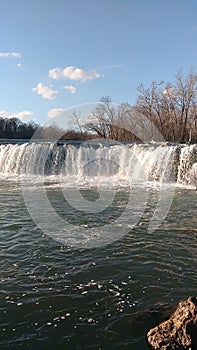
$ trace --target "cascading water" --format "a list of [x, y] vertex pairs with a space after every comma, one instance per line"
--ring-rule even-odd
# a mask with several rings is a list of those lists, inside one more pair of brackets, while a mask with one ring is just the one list
[[197, 177], [197, 145], [135, 144], [86, 142], [80, 143], [34, 142], [15, 144], [0, 144], [0, 221], [1, 225], [0, 256], [1, 296], [0, 301], [1, 317], [0, 349], [43, 349], [47, 347], [51, 349], [118, 349], [147, 350], [146, 334], [148, 329], [166, 317], [166, 312], [171, 312], [180, 300], [196, 293], [197, 245], [196, 191], [193, 191]]
[[92, 142], [79, 144], [63, 144], [59, 145], [48, 142], [39, 143], [33, 142], [21, 144], [0, 144], [0, 174], [6, 176], [13, 175], [18, 176], [22, 174], [31, 175], [60, 175], [66, 177], [88, 178], [97, 177], [110, 177], [121, 178], [125, 177], [137, 181], [153, 181], [176, 182], [183, 184], [194, 184], [196, 180], [197, 149], [197, 145], [172, 145], [140, 144], [110, 144]]
[[196, 169], [197, 163], [197, 146], [196, 144], [194, 145], [190, 145], [182, 148], [180, 155], [179, 165], [177, 177], [177, 182], [185, 184], [189, 184], [197, 181], [197, 173], [195, 169]]

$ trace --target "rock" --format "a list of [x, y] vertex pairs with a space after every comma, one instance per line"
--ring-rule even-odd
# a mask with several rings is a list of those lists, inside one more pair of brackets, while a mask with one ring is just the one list
[[186, 300], [179, 303], [176, 310], [167, 321], [165, 321], [158, 326], [150, 330], [147, 334], [147, 338], [148, 342], [152, 347], [153, 349], [164, 350], [190, 350], [197, 349], [197, 312], [197, 297], [191, 297]]

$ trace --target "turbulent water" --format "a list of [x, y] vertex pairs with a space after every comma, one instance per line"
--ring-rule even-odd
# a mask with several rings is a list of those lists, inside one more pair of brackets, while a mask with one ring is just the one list
[[81, 178], [104, 177], [114, 176], [114, 180], [126, 177], [133, 180], [142, 181], [152, 180], [161, 181], [176, 182], [186, 184], [193, 184], [195, 171], [197, 174], [197, 145], [176, 145], [132, 144], [128, 145], [118, 144], [104, 144], [93, 142], [78, 144], [68, 144], [58, 145], [54, 143], [47, 142], [43, 143], [32, 142], [21, 144], [4, 144], [0, 145], [0, 173], [4, 176], [25, 174], [30, 175], [54, 175], [59, 174], [64, 177], [77, 177], [81, 182]]
[[[167, 317], [172, 312], [178, 301], [196, 293], [197, 281], [197, 230], [195, 181], [196, 145], [104, 145], [100, 144], [68, 145], [54, 145], [50, 143], [25, 143], [0, 145], [0, 226], [1, 230], [0, 249], [0, 325], [0, 349], [58, 349], [147, 350], [146, 332]], [[38, 195], [42, 196], [44, 192], [60, 221], [74, 225], [84, 232], [89, 227], [94, 228], [96, 233], [111, 223], [115, 233], [125, 227], [126, 233], [104, 245], [96, 246], [75, 246], [63, 244], [40, 229], [31, 217], [31, 209], [24, 197], [28, 193], [34, 205]], [[150, 230], [150, 223], [153, 217], [162, 213], [160, 207], [167, 210], [156, 230]], [[112, 200], [107, 206], [97, 210], [103, 198]], [[48, 212], [39, 206], [40, 218]], [[52, 226], [52, 216], [48, 215], [46, 221]], [[168, 211], [166, 205], [171, 195]], [[122, 218], [121, 223], [116, 224], [118, 218]], [[133, 216], [137, 218], [135, 223], [132, 222]], [[57, 235], [60, 227], [56, 226]]]

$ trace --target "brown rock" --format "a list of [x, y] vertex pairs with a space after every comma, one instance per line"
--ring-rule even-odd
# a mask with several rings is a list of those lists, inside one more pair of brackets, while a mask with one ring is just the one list
[[171, 316], [168, 320], [162, 323], [158, 326], [150, 330], [147, 334], [147, 338], [148, 342], [154, 349], [161, 350], [184, 350], [197, 349], [196, 345], [197, 331], [197, 297], [191, 297], [184, 301], [180, 302], [175, 312]]

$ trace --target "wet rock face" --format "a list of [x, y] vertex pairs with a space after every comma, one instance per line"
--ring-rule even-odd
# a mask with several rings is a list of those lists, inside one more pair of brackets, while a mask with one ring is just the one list
[[180, 302], [175, 312], [171, 316], [168, 320], [162, 323], [158, 326], [150, 330], [147, 334], [147, 338], [148, 342], [152, 347], [153, 349], [164, 350], [197, 350], [197, 297], [191, 297], [184, 301]]

